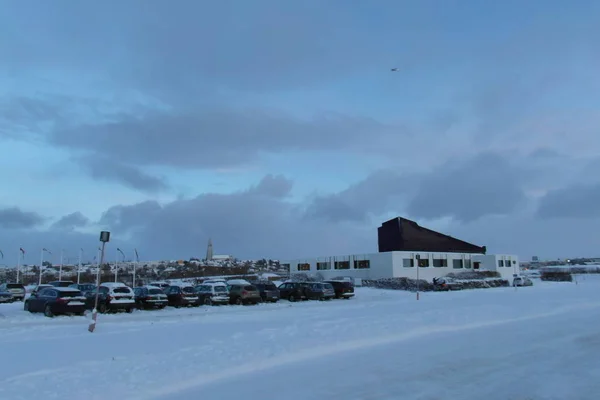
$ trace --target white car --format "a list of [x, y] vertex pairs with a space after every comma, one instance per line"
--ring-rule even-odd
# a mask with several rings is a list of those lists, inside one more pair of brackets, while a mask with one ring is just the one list
[[206, 282], [202, 284], [195, 287], [194, 289], [201, 299], [202, 303], [206, 305], [220, 305], [229, 303], [229, 292], [226, 285], [223, 282], [207, 283]]
[[513, 281], [512, 285], [513, 287], [522, 286], [531, 286], [534, 284], [533, 283], [528, 277], [524, 276], [515, 276], [514, 278], [513, 276]]
[[[110, 311], [125, 311], [129, 313], [133, 312], [135, 305], [135, 296], [133, 290], [125, 284], [116, 282], [106, 282], [100, 284], [98, 299], [98, 312], [103, 313]], [[94, 290], [86, 293], [86, 303], [89, 308], [94, 308], [96, 294], [96, 290]]]

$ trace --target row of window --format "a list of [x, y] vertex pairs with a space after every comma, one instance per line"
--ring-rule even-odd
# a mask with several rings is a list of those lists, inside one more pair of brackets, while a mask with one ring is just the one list
[[[469, 259], [461, 260], [463, 259], [452, 259], [452, 267], [456, 269], [465, 268], [471, 268], [471, 260]], [[433, 259], [433, 267], [448, 267], [448, 259]], [[427, 257], [426, 259], [418, 259], [418, 267], [430, 267], [430, 261]], [[414, 266], [414, 259], [411, 258], [409, 259], [404, 258], [403, 261], [403, 267], [409, 268]]]
[[[511, 267], [511, 260], [498, 260], [498, 266], [501, 267], [505, 266], [507, 267]], [[516, 264], [516, 260], [512, 260], [512, 264]]]
[[[370, 269], [370, 260], [353, 260], [353, 269]], [[334, 269], [339, 270], [346, 270], [350, 269], [350, 261], [334, 261]], [[331, 270], [331, 262], [317, 262], [316, 265], [317, 270]], [[302, 263], [297, 265], [297, 271], [310, 271], [310, 263]]]

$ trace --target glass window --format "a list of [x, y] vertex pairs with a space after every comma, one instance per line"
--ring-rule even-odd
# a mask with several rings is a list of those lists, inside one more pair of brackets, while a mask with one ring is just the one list
[[349, 261], [335, 261], [334, 266], [335, 269], [350, 269], [350, 265]]
[[447, 260], [445, 259], [433, 259], [433, 267], [447, 267]]
[[297, 264], [297, 270], [300, 271], [310, 271], [310, 264], [308, 263], [300, 263], [302, 264]]
[[370, 261], [368, 260], [354, 260], [354, 268], [357, 269], [369, 269], [370, 267]]
[[463, 260], [461, 259], [454, 259], [452, 265], [453, 263], [453, 268], [458, 269], [464, 268], [463, 267]]
[[410, 259], [405, 258], [404, 260], [403, 258], [403, 267], [414, 267], [414, 259], [410, 258]]
[[429, 267], [429, 259], [427, 258], [422, 258], [418, 260], [418, 266], [421, 267]]
[[464, 262], [464, 268], [470, 269], [472, 265], [471, 265], [472, 263], [470, 259], [465, 259]]
[[331, 263], [329, 262], [317, 262], [317, 270], [327, 270], [331, 269]]

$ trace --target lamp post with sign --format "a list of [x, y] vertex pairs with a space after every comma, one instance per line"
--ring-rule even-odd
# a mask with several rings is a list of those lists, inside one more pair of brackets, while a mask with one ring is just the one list
[[[97, 284], [95, 296], [94, 307], [92, 314], [92, 321], [89, 326], [88, 329], [89, 332], [94, 332], [97, 320], [97, 314], [98, 300], [100, 285], [100, 279], [97, 279]], [[102, 242], [100, 258], [100, 267], [104, 261], [104, 252], [106, 243], [110, 241], [110, 232], [106, 231], [101, 231], [99, 241]]]
[[417, 261], [417, 266], [416, 264], [417, 271], [416, 276], [417, 281], [417, 285], [416, 300], [419, 300], [420, 296], [419, 294], [420, 286], [419, 276], [420, 262], [420, 256], [418, 253], [415, 257]]

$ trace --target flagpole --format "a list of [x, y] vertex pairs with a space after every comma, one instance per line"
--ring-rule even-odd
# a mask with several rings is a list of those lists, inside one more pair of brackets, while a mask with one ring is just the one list
[[17, 272], [16, 279], [16, 283], [19, 283], [20, 273], [20, 269], [21, 253], [21, 249], [19, 249], [18, 254], [17, 265], [17, 269], [16, 274]]
[[135, 259], [133, 265], [133, 271], [132, 282], [132, 286], [135, 287], [136, 285], [136, 279], [135, 281], [136, 275], [136, 270], [137, 264], [139, 261], [139, 257], [137, 251], [137, 249], [134, 249], [135, 253]]
[[63, 280], [62, 279], [63, 260], [63, 249], [61, 249], [60, 254], [60, 258], [59, 275], [59, 281]]
[[81, 269], [82, 257], [83, 249], [80, 248], [79, 257], [78, 267], [77, 274], [77, 284], [80, 284], [80, 277]]
[[42, 247], [41, 254], [41, 259], [39, 271], [39, 280], [38, 285], [41, 285], [42, 283], [42, 278], [43, 264], [44, 254], [44, 250]]
[[115, 283], [117, 282], [118, 276], [118, 248], [116, 252], [115, 265]]

